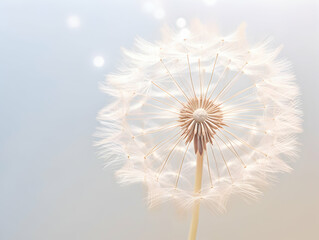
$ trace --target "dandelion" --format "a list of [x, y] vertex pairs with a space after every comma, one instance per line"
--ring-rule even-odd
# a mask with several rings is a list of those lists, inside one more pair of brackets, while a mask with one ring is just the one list
[[288, 62], [277, 58], [281, 48], [269, 49], [270, 39], [253, 46], [248, 45], [245, 35], [245, 26], [241, 25], [236, 32], [228, 36], [221, 36], [217, 31], [198, 22], [193, 22], [189, 29], [188, 38], [181, 38], [180, 34], [168, 29], [163, 30], [163, 39], [155, 44], [141, 39], [136, 40], [135, 50], [124, 50], [125, 60], [118, 73], [109, 75], [102, 89], [113, 98], [113, 102], [100, 111], [98, 118], [102, 125], [99, 130], [101, 155], [108, 160], [108, 164], [116, 164], [120, 166], [116, 173], [120, 183], [127, 184], [141, 181], [147, 186], [148, 192], [147, 200], [150, 207], [172, 199], [181, 209], [192, 209], [192, 219], [189, 236], [189, 240], [196, 239], [200, 205], [204, 205], [213, 211], [225, 211], [228, 198], [237, 193], [248, 199], [256, 199], [260, 194], [260, 188], [273, 180], [275, 173], [292, 171], [287, 162], [296, 156], [297, 143], [296, 134], [301, 132], [301, 112], [298, 101], [299, 91]]

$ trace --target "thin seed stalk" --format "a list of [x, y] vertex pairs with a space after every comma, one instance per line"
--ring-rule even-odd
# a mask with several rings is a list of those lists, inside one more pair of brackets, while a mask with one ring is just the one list
[[[200, 205], [200, 200], [197, 200], [194, 204], [192, 214], [192, 218], [190, 227], [189, 236], [188, 240], [196, 240], [196, 237], [199, 219]], [[195, 182], [194, 189], [194, 193], [196, 194], [200, 193], [201, 189], [202, 182], [203, 162], [203, 157], [204, 153], [200, 154], [201, 153], [197, 152], [196, 171]]]

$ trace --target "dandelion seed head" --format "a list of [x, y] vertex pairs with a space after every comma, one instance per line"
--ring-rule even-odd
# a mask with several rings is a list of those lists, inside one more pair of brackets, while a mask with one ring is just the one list
[[[290, 64], [285, 60], [277, 59], [281, 48], [272, 48], [270, 39], [255, 45], [249, 45], [245, 37], [245, 29], [242, 24], [233, 34], [225, 36], [198, 22], [193, 22], [187, 27], [175, 32], [169, 29], [163, 30], [163, 40], [153, 43], [137, 38], [134, 50], [124, 50], [124, 65], [119, 68], [116, 74], [109, 74], [101, 90], [114, 97], [114, 101], [101, 110], [98, 116], [101, 126], [97, 134], [100, 140], [97, 144], [101, 150], [101, 154], [108, 162], [119, 166], [116, 175], [120, 183], [125, 184], [143, 182], [148, 188], [148, 205], [152, 207], [169, 200], [176, 202], [179, 206], [186, 209], [192, 206], [198, 199], [214, 211], [225, 211], [227, 200], [233, 195], [238, 194], [249, 199], [255, 199], [260, 195], [262, 187], [275, 177], [277, 173], [291, 171], [287, 161], [297, 156], [298, 143], [296, 135], [301, 132], [301, 112], [298, 99], [300, 93], [290, 69]], [[197, 165], [196, 156], [199, 152], [203, 157], [203, 165], [202, 188], [200, 193], [194, 193], [194, 178]]]

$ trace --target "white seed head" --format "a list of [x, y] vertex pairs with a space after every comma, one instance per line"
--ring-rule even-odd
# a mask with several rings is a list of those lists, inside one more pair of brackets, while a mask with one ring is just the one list
[[[278, 172], [287, 172], [291, 170], [285, 159], [296, 157], [297, 145], [296, 134], [301, 132], [301, 112], [298, 99], [299, 93], [294, 76], [290, 71], [290, 64], [283, 60], [277, 59], [280, 49], [271, 49], [269, 40], [252, 46], [246, 41], [244, 25], [240, 26], [236, 32], [228, 36], [224, 36], [198, 22], [187, 25], [187, 38], [181, 38], [181, 33], [169, 30], [163, 31], [163, 40], [155, 43], [151, 43], [139, 38], [133, 51], [124, 50], [125, 59], [117, 73], [108, 75], [102, 90], [114, 98], [113, 102], [100, 111], [98, 118], [101, 123], [98, 133], [101, 156], [108, 160], [108, 164], [116, 164], [120, 167], [116, 174], [120, 183], [124, 184], [142, 182], [148, 187], [148, 205], [153, 206], [168, 200], [176, 201], [182, 208], [188, 208], [199, 199], [213, 210], [225, 210], [225, 204], [231, 195], [238, 194], [254, 199], [259, 195], [261, 186], [266, 185]], [[196, 168], [196, 157], [198, 153], [203, 155], [203, 173], [201, 193], [193, 193]]]

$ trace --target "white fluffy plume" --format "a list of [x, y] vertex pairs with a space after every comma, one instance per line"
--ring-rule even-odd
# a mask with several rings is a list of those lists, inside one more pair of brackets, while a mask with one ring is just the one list
[[[290, 158], [295, 158], [297, 146], [296, 134], [301, 132], [301, 112], [298, 99], [299, 91], [294, 76], [291, 72], [289, 62], [277, 58], [281, 48], [269, 49], [270, 40], [251, 46], [247, 43], [244, 26], [240, 26], [236, 32], [228, 36], [222, 36], [215, 30], [194, 21], [187, 37], [180, 33], [167, 29], [163, 33], [163, 40], [153, 43], [137, 38], [134, 50], [124, 50], [124, 64], [116, 73], [108, 75], [101, 89], [112, 97], [114, 101], [99, 112], [98, 119], [101, 124], [98, 133], [101, 156], [107, 159], [107, 163], [118, 164], [119, 168], [116, 173], [120, 183], [126, 184], [141, 182], [147, 186], [149, 206], [153, 206], [167, 200], [174, 200], [183, 208], [188, 208], [197, 200], [215, 210], [224, 210], [228, 199], [233, 194], [239, 194], [253, 200], [260, 194], [260, 187], [272, 181], [278, 172], [288, 172], [292, 169], [287, 164]], [[204, 153], [202, 188], [198, 194], [193, 192], [196, 163], [196, 150]], [[192, 112], [199, 108], [203, 109], [195, 116]]]

